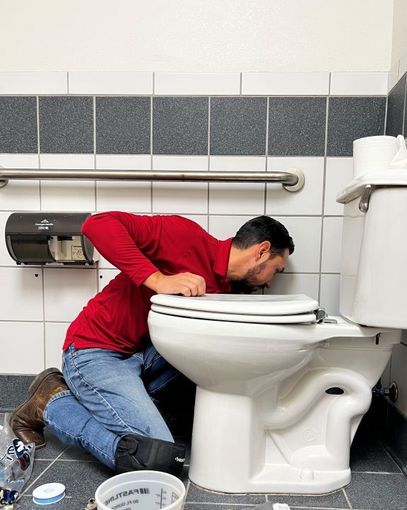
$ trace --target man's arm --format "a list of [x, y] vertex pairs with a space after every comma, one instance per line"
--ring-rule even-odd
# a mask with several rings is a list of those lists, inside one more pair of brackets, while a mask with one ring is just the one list
[[160, 240], [160, 222], [152, 217], [114, 211], [94, 215], [88, 218], [83, 225], [82, 230], [83, 234], [87, 236], [102, 256], [116, 267], [125, 273], [137, 285], [143, 284], [157, 293], [180, 294], [187, 296], [197, 296], [205, 293], [205, 281], [201, 276], [190, 273], [183, 273], [175, 275], [163, 275], [149, 258], [158, 248]]

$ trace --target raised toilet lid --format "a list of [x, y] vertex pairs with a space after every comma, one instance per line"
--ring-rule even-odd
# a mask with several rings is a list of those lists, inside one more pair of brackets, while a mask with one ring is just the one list
[[200, 319], [240, 322], [265, 323], [277, 324], [282, 323], [293, 323], [316, 322], [315, 312], [319, 307], [317, 301], [303, 294], [287, 295], [252, 295], [230, 294], [207, 294], [197, 297], [187, 297], [176, 295], [170, 295], [158, 294], [151, 297], [151, 310], [158, 313]]

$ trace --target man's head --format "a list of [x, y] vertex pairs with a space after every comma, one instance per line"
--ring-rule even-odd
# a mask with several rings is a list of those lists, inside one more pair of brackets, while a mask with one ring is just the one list
[[252, 219], [243, 225], [238, 231], [232, 242], [227, 275], [235, 292], [251, 292], [269, 286], [275, 274], [283, 272], [286, 266], [288, 257], [294, 250], [294, 243], [287, 230], [281, 223], [274, 219], [266, 216], [261, 216]]

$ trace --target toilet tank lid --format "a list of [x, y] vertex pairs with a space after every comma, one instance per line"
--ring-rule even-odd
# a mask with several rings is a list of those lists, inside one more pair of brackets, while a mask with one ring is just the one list
[[337, 202], [345, 204], [359, 197], [363, 192], [364, 188], [368, 185], [379, 186], [383, 187], [388, 186], [407, 186], [407, 169], [401, 169], [389, 168], [379, 172], [366, 173], [354, 179], [339, 193], [336, 199]]
[[253, 295], [231, 294], [207, 294], [197, 297], [187, 297], [176, 295], [170, 295], [158, 294], [151, 297], [151, 303], [174, 308], [178, 308], [186, 310], [207, 311], [212, 312], [242, 315], [269, 316], [277, 316], [299, 314], [315, 311], [319, 306], [317, 301], [303, 294], [281, 295]]

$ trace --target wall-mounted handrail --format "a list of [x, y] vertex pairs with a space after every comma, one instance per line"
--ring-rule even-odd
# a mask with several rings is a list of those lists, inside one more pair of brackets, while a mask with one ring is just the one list
[[281, 183], [287, 191], [297, 191], [303, 188], [304, 182], [304, 175], [302, 171], [296, 168], [292, 168], [285, 172], [280, 171], [258, 172], [238, 171], [240, 172], [212, 171], [159, 171], [119, 170], [59, 169], [8, 169], [0, 167], [0, 188], [6, 186], [10, 179], [24, 180], [31, 179], [39, 179], [62, 180], [72, 179], [87, 180], [122, 180], [167, 181], [212, 182], [250, 182]]

